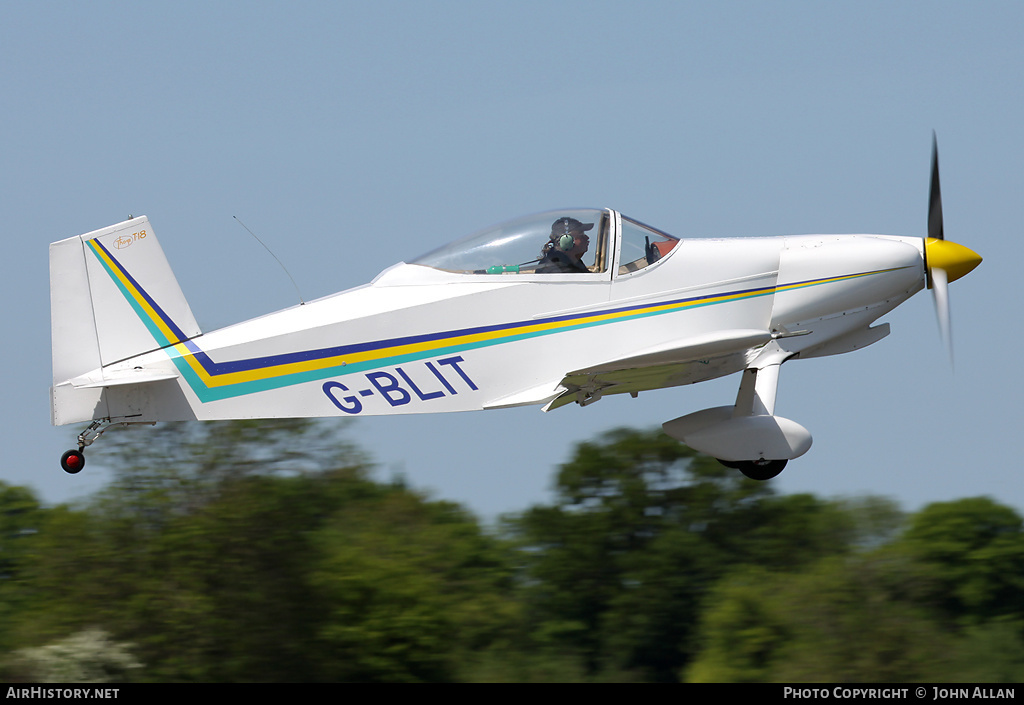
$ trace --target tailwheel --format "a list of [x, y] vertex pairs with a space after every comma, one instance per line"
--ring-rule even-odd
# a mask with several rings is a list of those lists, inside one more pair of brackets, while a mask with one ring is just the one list
[[726, 461], [719, 459], [719, 462], [727, 467], [739, 470], [742, 474], [751, 479], [761, 481], [772, 479], [781, 473], [788, 463], [788, 459], [774, 460], [761, 459], [753, 461]]
[[85, 464], [85, 458], [84, 453], [80, 450], [71, 449], [64, 453], [61, 459], [61, 466], [64, 471], [70, 474], [76, 474], [84, 468]]
[[64, 471], [70, 474], [76, 474], [84, 468], [85, 462], [84, 449], [100, 437], [111, 423], [109, 418], [103, 419], [94, 419], [91, 423], [78, 437], [78, 449], [67, 450], [61, 457], [61, 466]]

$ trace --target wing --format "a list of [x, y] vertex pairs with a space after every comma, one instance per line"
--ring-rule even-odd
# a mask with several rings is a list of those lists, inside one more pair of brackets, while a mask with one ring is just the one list
[[734, 373], [745, 368], [760, 348], [773, 339], [769, 331], [752, 329], [722, 331], [711, 335], [696, 337], [652, 348], [631, 356], [608, 361], [568, 373], [560, 382], [561, 392], [549, 400], [543, 410], [548, 411], [575, 401], [584, 406], [608, 394], [631, 393], [673, 386], [685, 385]]

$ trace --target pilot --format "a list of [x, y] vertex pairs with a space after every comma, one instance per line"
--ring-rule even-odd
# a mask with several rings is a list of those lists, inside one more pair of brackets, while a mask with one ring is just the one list
[[589, 236], [585, 233], [593, 228], [593, 223], [585, 223], [570, 217], [561, 217], [553, 223], [549, 240], [542, 249], [541, 258], [535, 271], [539, 273], [585, 273], [591, 270], [583, 263], [582, 258], [589, 246]]

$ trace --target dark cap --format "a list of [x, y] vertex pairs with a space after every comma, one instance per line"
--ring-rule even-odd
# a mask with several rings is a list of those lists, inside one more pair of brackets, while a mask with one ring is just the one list
[[558, 219], [552, 224], [551, 235], [552, 239], [578, 231], [588, 231], [592, 229], [594, 225], [593, 223], [583, 223], [576, 219], [569, 217], [563, 217]]

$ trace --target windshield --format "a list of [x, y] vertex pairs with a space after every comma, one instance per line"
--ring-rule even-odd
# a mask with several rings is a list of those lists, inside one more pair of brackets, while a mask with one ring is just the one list
[[678, 238], [622, 215], [622, 227], [620, 235], [621, 249], [618, 274], [628, 274], [644, 268], [656, 262], [671, 252], [678, 242]]
[[566, 209], [528, 216], [495, 226], [437, 249], [416, 259], [411, 263], [458, 273], [487, 274], [506, 274], [591, 273], [604, 271], [607, 266], [607, 248], [609, 224], [608, 212], [595, 209]]

